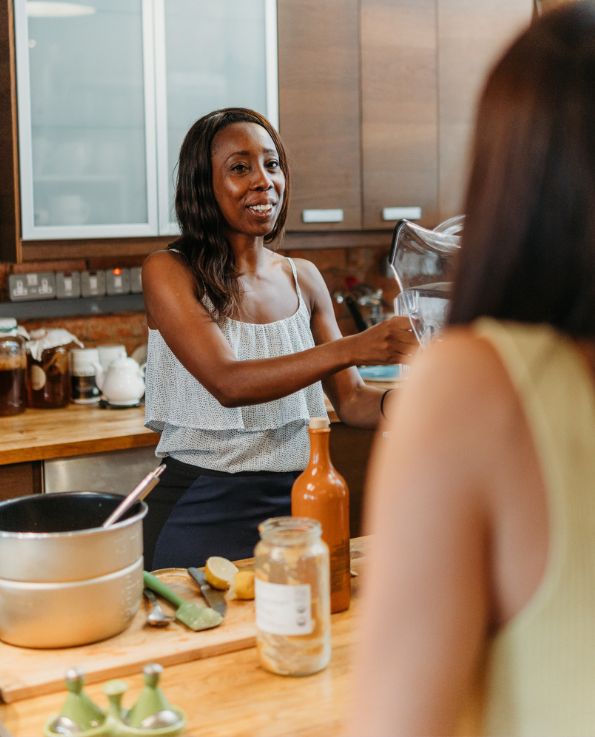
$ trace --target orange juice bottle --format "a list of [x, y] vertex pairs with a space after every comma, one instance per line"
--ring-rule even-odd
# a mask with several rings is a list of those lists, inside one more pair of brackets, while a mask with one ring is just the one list
[[330, 558], [330, 576], [331, 612], [338, 612], [348, 609], [350, 603], [351, 585], [350, 581], [349, 526], [349, 491], [345, 480], [337, 471], [331, 462], [329, 448], [330, 433], [329, 420], [325, 418], [311, 418], [309, 426], [310, 444], [310, 456], [308, 465], [300, 476], [294, 482], [291, 495], [292, 516], [312, 518], [319, 521], [322, 528], [322, 538], [329, 548]]

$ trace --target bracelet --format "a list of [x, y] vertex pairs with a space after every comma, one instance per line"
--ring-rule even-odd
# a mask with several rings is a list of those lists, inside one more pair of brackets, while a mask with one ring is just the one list
[[392, 389], [388, 389], [383, 392], [383, 393], [380, 400], [380, 413], [383, 418], [387, 419], [387, 417], [384, 411], [384, 406], [385, 400], [388, 394], [392, 391], [394, 391]]

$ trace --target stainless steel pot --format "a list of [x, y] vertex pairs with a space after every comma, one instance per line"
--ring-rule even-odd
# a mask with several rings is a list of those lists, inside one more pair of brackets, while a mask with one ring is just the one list
[[39, 494], [10, 500], [0, 503], [0, 579], [27, 582], [68, 582], [97, 578], [133, 565], [142, 555], [142, 520], [148, 511], [145, 502], [137, 502], [120, 521], [107, 529], [100, 526], [122, 500], [120, 495], [89, 492], [69, 492], [54, 494]]
[[143, 580], [143, 559], [141, 557], [130, 565], [106, 575], [79, 581], [33, 583], [0, 579], [0, 640], [13, 645], [32, 648], [54, 648], [87, 644], [113, 636], [123, 631], [131, 622], [139, 607], [142, 596]]

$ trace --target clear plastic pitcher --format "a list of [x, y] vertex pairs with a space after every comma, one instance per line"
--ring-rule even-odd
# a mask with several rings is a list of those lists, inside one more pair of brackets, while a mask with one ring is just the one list
[[456, 256], [460, 248], [460, 234], [463, 228], [464, 216], [458, 215], [445, 221], [432, 230], [426, 229], [419, 225], [404, 219], [398, 222], [394, 230], [389, 264], [399, 285], [400, 292], [395, 301], [395, 314], [408, 316], [417, 339], [423, 347], [442, 329], [446, 321]]

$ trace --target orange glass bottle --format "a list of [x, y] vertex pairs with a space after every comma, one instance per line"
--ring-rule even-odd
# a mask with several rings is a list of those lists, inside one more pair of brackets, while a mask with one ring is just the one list
[[322, 529], [322, 537], [330, 550], [330, 576], [331, 612], [338, 612], [348, 609], [350, 603], [351, 585], [350, 579], [349, 528], [349, 490], [344, 478], [338, 473], [331, 462], [329, 449], [330, 433], [328, 418], [311, 418], [309, 426], [310, 444], [310, 456], [308, 465], [303, 472], [295, 481], [292, 488], [291, 500], [292, 516], [307, 517], [320, 521]]

